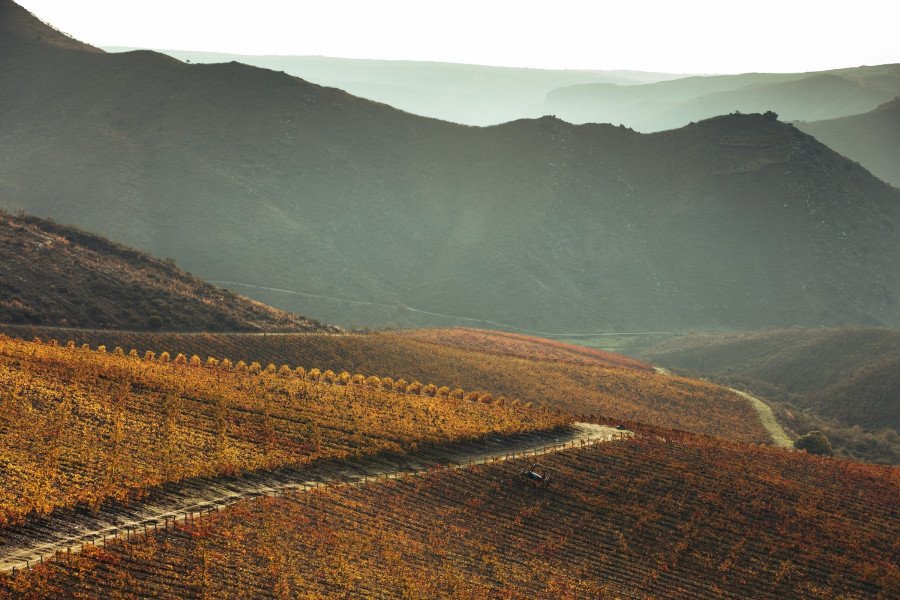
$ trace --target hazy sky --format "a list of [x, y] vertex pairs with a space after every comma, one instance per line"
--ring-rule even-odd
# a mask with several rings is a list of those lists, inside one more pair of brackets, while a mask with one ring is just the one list
[[473, 0], [390, 0], [319, 0], [315, 2], [271, 0], [18, 0], [22, 5], [65, 32], [91, 44], [255, 54], [282, 54], [422, 60], [549, 68], [634, 69], [674, 72], [715, 73], [758, 71], [799, 71], [900, 61], [897, 25], [900, 20], [900, 1], [857, 0], [850, 2], [791, 0], [632, 0], [583, 2], [558, 0], [552, 2]]

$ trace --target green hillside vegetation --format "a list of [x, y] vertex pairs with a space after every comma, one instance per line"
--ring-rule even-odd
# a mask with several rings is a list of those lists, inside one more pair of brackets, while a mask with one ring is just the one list
[[787, 120], [816, 120], [837, 118], [867, 112], [897, 96], [900, 91], [900, 63], [805, 73], [752, 73], [736, 75], [703, 76], [689, 77], [634, 86], [621, 86], [608, 83], [582, 84], [559, 88], [548, 94], [545, 104], [546, 110], [574, 123], [597, 122], [622, 123], [641, 131], [656, 131], [680, 127], [692, 122], [735, 111], [750, 112], [774, 111]]
[[672, 339], [643, 350], [637, 349], [637, 355], [667, 367], [694, 374], [706, 374], [738, 387], [752, 390], [781, 405], [779, 415], [784, 424], [799, 434], [818, 429], [826, 431], [838, 453], [850, 457], [885, 462], [900, 463], [900, 447], [897, 432], [900, 427], [900, 331], [870, 328], [807, 329], [797, 329], [721, 334], [695, 334]]
[[814, 136], [832, 148], [851, 159], [859, 162], [875, 175], [896, 187], [900, 187], [900, 96], [874, 110], [863, 114], [823, 121], [803, 122], [796, 124], [800, 129]]
[[110, 54], [34, 44], [7, 15], [25, 11], [5, 0], [0, 7], [0, 137], [0, 196], [6, 206], [81, 226], [159, 256], [170, 256], [206, 280], [236, 282], [377, 304], [364, 304], [247, 287], [235, 288], [267, 303], [336, 323], [456, 325], [460, 320], [415, 311], [474, 317], [537, 331], [682, 330], [700, 327], [744, 327], [897, 322], [899, 241], [896, 235], [900, 193], [789, 125], [761, 115], [726, 115], [674, 131], [647, 136], [609, 125], [574, 126], [552, 117], [474, 129], [418, 117], [282, 74], [238, 64], [188, 65], [151, 51]]
[[178, 269], [169, 261], [163, 261], [81, 230], [28, 216], [15, 216], [0, 212], [0, 323], [186, 331], [303, 331], [334, 330], [302, 317], [273, 308], [202, 281]]

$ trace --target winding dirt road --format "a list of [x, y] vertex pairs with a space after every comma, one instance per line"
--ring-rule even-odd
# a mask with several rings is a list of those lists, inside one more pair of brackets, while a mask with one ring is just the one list
[[454, 468], [558, 451], [568, 447], [589, 445], [633, 436], [631, 432], [593, 424], [575, 423], [572, 427], [562, 430], [539, 432], [503, 437], [495, 436], [416, 451], [402, 456], [373, 456], [353, 460], [324, 462], [309, 467], [260, 472], [232, 478], [195, 479], [171, 484], [152, 490], [146, 498], [129, 504], [117, 503], [102, 507], [97, 513], [84, 509], [55, 511], [51, 515], [31, 519], [21, 526], [0, 529], [0, 572], [29, 567], [52, 557], [59, 552], [78, 552], [84, 544], [104, 545], [107, 539], [126, 537], [198, 516], [247, 498], [309, 490], [320, 486], [356, 484], [384, 478], [392, 478], [423, 471], [439, 466]]

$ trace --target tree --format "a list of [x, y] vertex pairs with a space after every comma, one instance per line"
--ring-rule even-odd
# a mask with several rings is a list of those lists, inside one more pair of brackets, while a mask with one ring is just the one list
[[779, 115], [773, 111], [769, 110], [764, 113], [762, 115], [768, 119], [774, 120], [777, 120]]
[[829, 440], [821, 431], [811, 431], [794, 441], [794, 447], [799, 450], [804, 450], [811, 454], [829, 456], [833, 456], [833, 450]]

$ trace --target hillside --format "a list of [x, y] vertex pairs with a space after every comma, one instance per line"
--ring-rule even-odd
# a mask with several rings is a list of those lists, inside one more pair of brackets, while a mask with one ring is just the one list
[[[339, 88], [356, 96], [387, 104], [410, 113], [468, 125], [492, 125], [528, 117], [544, 116], [544, 99], [549, 92], [559, 87], [598, 82], [630, 85], [677, 78], [677, 75], [629, 71], [551, 70], [430, 62], [335, 58], [318, 56], [264, 56], [172, 50], [158, 51], [182, 61], [198, 64], [237, 62], [289, 74], [320, 85]], [[106, 48], [111, 52], [134, 51], [138, 48]]]
[[[720, 386], [701, 381], [657, 374], [638, 361], [601, 352], [591, 357], [590, 351], [547, 340], [541, 342], [533, 338], [485, 334], [488, 338], [499, 338], [504, 344], [493, 343], [487, 348], [468, 343], [477, 336], [435, 330], [424, 336], [433, 341], [421, 341], [419, 332], [381, 333], [361, 335], [283, 334], [268, 335], [196, 334], [159, 334], [4, 326], [0, 331], [23, 338], [72, 340], [78, 345], [130, 348], [202, 356], [227, 357], [234, 361], [297, 365], [312, 368], [390, 377], [394, 380], [433, 382], [438, 385], [478, 391], [548, 406], [578, 415], [593, 415], [613, 424], [640, 422], [756, 443], [767, 443], [771, 440], [746, 400]], [[560, 355], [579, 357], [575, 362]]]
[[615, 442], [542, 456], [541, 467], [554, 475], [549, 488], [537, 489], [519, 475], [531, 463], [521, 460], [456, 470], [446, 469], [394, 480], [242, 502], [222, 512], [169, 531], [154, 533], [56, 560], [24, 573], [0, 579], [0, 593], [64, 598], [121, 592], [124, 597], [297, 597], [303, 594], [334, 597], [496, 598], [735, 598], [759, 600], [792, 598], [888, 600], [900, 591], [896, 552], [898, 469], [868, 466], [654, 430], [632, 441]]
[[82, 327], [102, 327], [143, 330], [204, 331], [299, 331], [334, 330], [310, 320], [270, 307], [199, 280], [176, 268], [171, 262], [163, 261], [81, 230], [32, 217], [11, 215], [0, 212], [0, 323], [20, 323]]
[[133, 498], [167, 482], [310, 464], [318, 461], [409, 450], [417, 446], [556, 427], [566, 424], [565, 417], [535, 408], [475, 401], [457, 394], [385, 382], [329, 372], [211, 360], [161, 353], [84, 348], [19, 341], [0, 336], [0, 394], [4, 409], [0, 415], [0, 524], [17, 523], [28, 515], [49, 513], [58, 507], [96, 506], [107, 500]]
[[847, 423], [874, 429], [882, 427], [900, 428], [900, 376], [900, 357], [900, 331], [860, 328], [854, 329], [788, 330], [719, 334], [697, 334], [671, 339], [639, 353], [660, 364], [673, 368], [753, 379], [796, 395], [809, 407], [824, 415], [838, 418]]
[[635, 349], [637, 354], [656, 363], [694, 375], [706, 375], [739, 388], [753, 390], [774, 403], [781, 421], [799, 435], [815, 429], [825, 431], [839, 454], [856, 459], [893, 464], [900, 464], [900, 444], [897, 433], [900, 424], [900, 332], [885, 329], [845, 328], [814, 330], [798, 329], [722, 334], [700, 334], [678, 337], [645, 349]]
[[[238, 64], [188, 65], [152, 52], [106, 53], [30, 45], [27, 52], [0, 53], [0, 171], [0, 195], [5, 206], [79, 225], [159, 256], [171, 256], [193, 273], [215, 282], [224, 282], [264, 302], [338, 324], [456, 325], [459, 315], [541, 332], [684, 330], [689, 328], [898, 323], [900, 243], [896, 235], [900, 193], [791, 126], [759, 115], [727, 115], [663, 134], [645, 135], [606, 125], [574, 126], [553, 118], [519, 121], [496, 127], [471, 128], [418, 117], [282, 74]], [[0, 46], [22, 49], [24, 33], [6, 28]], [[22, 10], [2, 0], [4, 15]]]
[[829, 120], [797, 123], [798, 128], [812, 135], [845, 156], [860, 163], [870, 170], [873, 174], [896, 187], [900, 187], [900, 96], [871, 111], [862, 114]]
[[632, 86], [623, 86], [607, 83], [583, 84], [558, 88], [547, 95], [544, 109], [574, 123], [595, 122], [623, 123], [640, 131], [657, 131], [681, 127], [691, 122], [737, 111], [748, 113], [774, 111], [786, 120], [801, 120], [810, 121], [842, 117], [867, 112], [897, 96], [900, 91], [900, 65], [889, 64], [805, 73], [751, 73], [736, 75], [696, 76]]

